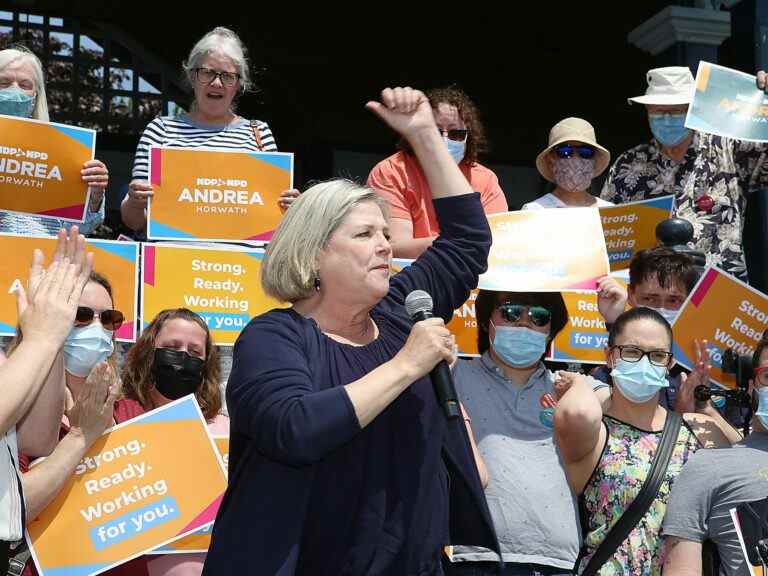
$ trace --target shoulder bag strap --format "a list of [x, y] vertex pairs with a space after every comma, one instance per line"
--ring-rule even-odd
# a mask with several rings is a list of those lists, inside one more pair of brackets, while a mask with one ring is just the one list
[[257, 147], [259, 151], [263, 151], [263, 146], [259, 128], [257, 120], [252, 120], [250, 124], [253, 132]]

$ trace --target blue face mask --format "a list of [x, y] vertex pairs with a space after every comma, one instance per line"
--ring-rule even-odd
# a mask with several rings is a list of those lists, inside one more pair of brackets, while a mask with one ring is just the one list
[[0, 114], [15, 116], [19, 117], [30, 118], [34, 108], [35, 98], [27, 94], [15, 86], [0, 90]]
[[64, 362], [66, 371], [76, 376], [87, 377], [93, 368], [112, 354], [114, 347], [112, 336], [112, 332], [106, 330], [96, 321], [87, 326], [72, 328], [64, 344]]
[[663, 308], [650, 308], [657, 312], [671, 325], [679, 314], [679, 310], [675, 310]]
[[668, 387], [669, 383], [666, 377], [666, 368], [652, 365], [647, 356], [643, 356], [638, 362], [630, 362], [620, 359], [615, 362], [611, 375], [614, 383], [618, 388], [621, 394], [630, 401], [636, 403], [644, 403], [651, 399], [661, 388]]
[[450, 154], [456, 163], [459, 164], [463, 159], [465, 154], [466, 146], [466, 140], [461, 142], [448, 139], [449, 138], [444, 138], [447, 147]]
[[493, 340], [493, 350], [507, 365], [517, 368], [527, 368], [539, 361], [545, 352], [548, 335], [526, 327], [512, 326], [502, 326], [496, 327], [494, 324], [495, 332]]
[[759, 418], [760, 422], [765, 429], [768, 430], [768, 387], [762, 387], [755, 390], [758, 398], [758, 406], [755, 415]]
[[690, 130], [684, 126], [686, 114], [650, 114], [649, 119], [650, 127], [653, 134], [657, 141], [664, 146], [674, 146], [682, 142], [689, 134]]

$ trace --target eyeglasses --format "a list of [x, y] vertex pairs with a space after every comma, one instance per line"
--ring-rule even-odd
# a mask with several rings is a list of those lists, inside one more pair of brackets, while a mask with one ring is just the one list
[[226, 72], [221, 72], [204, 67], [193, 68], [197, 82], [204, 85], [212, 84], [216, 78], [219, 78], [222, 84], [227, 87], [232, 87], [240, 79], [240, 75], [238, 73]]
[[762, 386], [768, 386], [768, 366], [763, 366], [754, 370], [754, 378], [757, 383]]
[[[121, 326], [124, 321], [124, 317], [123, 313], [117, 310], [108, 309], [103, 311], [98, 314], [101, 323], [106, 330], [116, 330]], [[82, 306], [78, 306], [75, 319], [75, 326], [80, 327], [89, 325], [97, 314], [93, 308]]]
[[438, 132], [443, 136], [447, 136], [448, 139], [454, 141], [463, 142], [467, 137], [468, 133], [468, 129], [459, 129], [445, 130], [438, 128]]
[[590, 159], [594, 157], [595, 153], [595, 148], [591, 146], [585, 145], [575, 146], [568, 144], [564, 144], [558, 146], [554, 149], [558, 157], [562, 159], [569, 158], [576, 154], [583, 159]]
[[673, 356], [671, 352], [663, 350], [655, 350], [645, 351], [638, 347], [630, 345], [616, 345], [611, 348], [619, 350], [619, 355], [622, 360], [629, 362], [639, 362], [645, 356], [647, 356], [651, 364], [662, 367], [667, 367]]
[[549, 309], [541, 306], [529, 306], [509, 303], [505, 303], [498, 306], [502, 316], [506, 321], [514, 323], [519, 322], [523, 316], [523, 312], [527, 310], [527, 315], [531, 323], [536, 326], [541, 327], [546, 326], [551, 320], [551, 313]]

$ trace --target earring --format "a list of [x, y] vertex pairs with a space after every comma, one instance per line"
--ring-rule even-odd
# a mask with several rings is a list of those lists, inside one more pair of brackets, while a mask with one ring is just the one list
[[314, 279], [314, 283], [313, 283], [315, 291], [320, 292], [321, 286], [321, 282], [319, 276], [316, 275]]

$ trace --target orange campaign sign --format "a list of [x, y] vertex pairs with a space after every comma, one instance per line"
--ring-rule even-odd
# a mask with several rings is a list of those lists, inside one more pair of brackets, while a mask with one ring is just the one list
[[221, 248], [167, 244], [142, 244], [142, 320], [145, 326], [161, 311], [168, 308], [185, 307], [199, 314], [207, 323], [214, 341], [217, 345], [233, 345], [239, 334], [252, 317], [274, 308], [287, 306], [265, 295], [261, 287], [260, 272], [264, 253], [263, 249], [232, 247]]
[[[607, 345], [608, 335], [604, 319], [598, 310], [598, 303], [597, 292], [566, 292], [562, 294], [568, 313], [568, 321], [566, 325], [553, 340], [547, 359], [562, 362], [578, 362], [590, 364], [605, 364], [605, 356], [604, 349]], [[627, 284], [617, 277], [616, 279], [625, 289]]]
[[0, 115], [0, 210], [33, 214], [78, 222], [84, 221], [88, 204], [88, 186], [81, 180], [81, 171], [84, 163], [94, 158], [96, 131], [89, 129], [30, 119]]
[[674, 196], [665, 196], [656, 198], [627, 203], [619, 205], [599, 208], [600, 216], [611, 270], [618, 270], [628, 268], [632, 257], [640, 251], [653, 247], [658, 244], [655, 233], [656, 227], [660, 222], [669, 218], [674, 200]]
[[[104, 240], [89, 240], [87, 242], [87, 250], [94, 253], [94, 270], [107, 278], [113, 289], [113, 302], [116, 309], [121, 311], [125, 317], [124, 324], [115, 332], [115, 338], [120, 341], [135, 342], [137, 329], [136, 314], [138, 306], [138, 243]], [[13, 235], [0, 233], [0, 251], [4, 256], [0, 261], [0, 336], [14, 336], [16, 331], [17, 317], [15, 288], [19, 285], [26, 285], [34, 248], [40, 248], [45, 255], [46, 262], [50, 262], [56, 243], [56, 237], [42, 237]]]
[[568, 322], [565, 327], [554, 339], [547, 359], [555, 361], [568, 362], [574, 361], [595, 364], [605, 364], [604, 348], [607, 344], [608, 336], [604, 319], [597, 309], [597, 292], [572, 292], [562, 294], [568, 313]]
[[677, 362], [691, 370], [695, 363], [694, 339], [706, 339], [712, 367], [711, 378], [720, 385], [731, 388], [736, 386], [735, 377], [722, 371], [722, 353], [730, 348], [740, 355], [751, 356], [768, 325], [768, 296], [717, 268], [708, 267], [681, 308], [673, 324], [674, 341], [673, 350]]
[[[479, 292], [478, 288], [471, 291], [469, 298], [462, 306], [455, 310], [453, 319], [447, 324], [447, 328], [452, 332], [456, 339], [456, 343], [459, 349], [459, 356], [479, 356], [477, 339], [478, 333], [476, 318], [475, 301]], [[415, 260], [398, 258], [392, 260], [391, 267], [392, 274], [395, 274], [411, 264]]]
[[114, 427], [98, 440], [76, 467], [74, 473], [48, 507], [28, 527], [28, 539], [35, 564], [41, 576], [85, 576], [98, 574], [171, 541], [176, 540], [212, 524], [226, 486], [225, 473], [204, 418], [194, 397], [190, 395]]
[[511, 212], [488, 215], [488, 221], [492, 232], [493, 242], [489, 256], [488, 271], [480, 277], [479, 288], [487, 290], [525, 292], [538, 291], [572, 291], [595, 290], [598, 279], [609, 274], [609, 263], [601, 223], [600, 214], [596, 209], [576, 208]]
[[[153, 555], [166, 554], [192, 553], [203, 553], [207, 552], [210, 546], [213, 524], [201, 529], [193, 534], [184, 537], [152, 551], [148, 553]], [[213, 437], [218, 452], [225, 470], [229, 469], [228, 468], [229, 436], [215, 435]]]
[[269, 152], [254, 153], [218, 150], [152, 147], [150, 153], [150, 181], [155, 192], [148, 209], [148, 237], [152, 239], [177, 240], [269, 241], [283, 215], [277, 203], [280, 193], [293, 187], [293, 155], [289, 153]]

